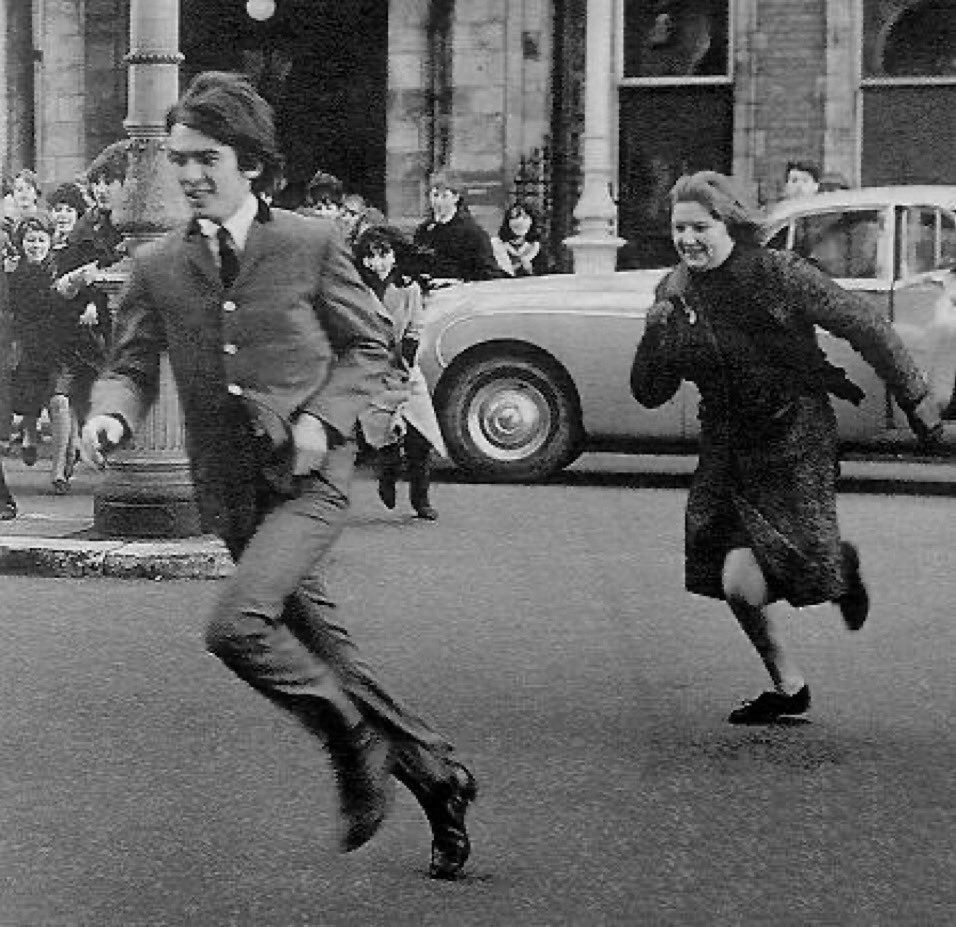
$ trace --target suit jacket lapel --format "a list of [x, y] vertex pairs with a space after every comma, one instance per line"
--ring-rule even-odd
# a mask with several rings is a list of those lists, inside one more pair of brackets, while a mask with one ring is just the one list
[[199, 229], [190, 226], [185, 233], [185, 250], [187, 261], [194, 271], [206, 279], [220, 286], [221, 282], [218, 268], [210, 248]]
[[233, 285], [234, 288], [240, 286], [253, 267], [267, 250], [269, 235], [269, 227], [257, 219], [251, 224], [244, 248], [240, 256], [238, 275]]

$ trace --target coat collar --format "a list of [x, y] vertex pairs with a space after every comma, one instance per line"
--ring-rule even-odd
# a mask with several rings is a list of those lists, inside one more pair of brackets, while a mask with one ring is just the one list
[[[209, 246], [206, 242], [198, 219], [193, 218], [186, 226], [184, 236], [187, 257], [193, 268], [221, 288], [218, 266]], [[233, 285], [233, 289], [240, 284], [249, 267], [254, 261], [262, 247], [261, 234], [263, 226], [273, 221], [272, 210], [264, 200], [257, 198], [256, 216], [250, 228], [246, 243], [241, 256], [239, 275]]]

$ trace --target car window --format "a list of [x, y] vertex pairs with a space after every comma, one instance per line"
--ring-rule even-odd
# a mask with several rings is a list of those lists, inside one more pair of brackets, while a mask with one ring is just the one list
[[956, 261], [956, 221], [951, 213], [936, 207], [909, 207], [905, 210], [903, 223], [904, 239], [904, 268], [908, 275], [920, 274], [944, 267], [951, 267]]
[[794, 239], [793, 250], [833, 277], [842, 278], [875, 278], [881, 275], [879, 246], [883, 224], [883, 213], [878, 210], [820, 212], [794, 219]]
[[951, 268], [956, 266], [956, 215], [946, 210], [940, 210], [940, 222], [939, 255], [937, 266]]
[[767, 240], [766, 247], [775, 250], [786, 250], [788, 247], [788, 238], [790, 225], [786, 224]]
[[935, 209], [923, 207], [911, 207], [906, 210], [905, 219], [905, 266], [907, 274], [919, 274], [932, 270], [936, 265], [936, 223], [937, 213]]

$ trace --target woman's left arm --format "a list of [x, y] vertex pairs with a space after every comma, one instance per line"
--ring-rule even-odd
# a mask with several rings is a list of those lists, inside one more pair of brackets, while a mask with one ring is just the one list
[[841, 287], [825, 274], [797, 256], [778, 252], [776, 256], [779, 261], [777, 269], [781, 279], [774, 281], [776, 292], [783, 294], [786, 302], [797, 307], [808, 321], [848, 341], [886, 383], [902, 408], [906, 410], [914, 408], [930, 393], [927, 379], [890, 323], [864, 298]]

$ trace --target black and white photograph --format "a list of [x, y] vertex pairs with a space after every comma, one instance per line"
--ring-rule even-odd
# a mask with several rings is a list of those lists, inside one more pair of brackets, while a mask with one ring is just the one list
[[951, 927], [956, 914], [956, 0], [0, 0], [0, 768], [0, 927]]

